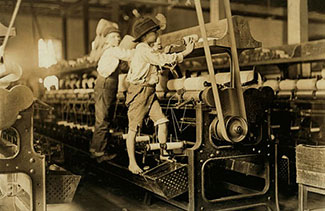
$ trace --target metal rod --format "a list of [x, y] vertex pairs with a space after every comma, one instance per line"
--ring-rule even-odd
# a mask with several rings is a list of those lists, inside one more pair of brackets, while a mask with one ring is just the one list
[[211, 57], [211, 54], [207, 38], [207, 35], [204, 23], [203, 14], [200, 0], [195, 0], [195, 6], [197, 14], [199, 24], [201, 33], [203, 40], [204, 49], [208, 68], [211, 84], [215, 103], [218, 117], [222, 136], [227, 141], [231, 142], [227, 134], [223, 115], [222, 108], [220, 101], [219, 93], [217, 89], [216, 81], [215, 76], [213, 65]]

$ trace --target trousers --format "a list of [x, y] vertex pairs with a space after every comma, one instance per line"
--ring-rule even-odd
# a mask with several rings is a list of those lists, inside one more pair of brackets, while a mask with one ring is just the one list
[[98, 75], [94, 89], [95, 113], [95, 128], [92, 139], [90, 145], [90, 152], [96, 156], [100, 156], [104, 155], [107, 144], [109, 137], [109, 129], [112, 124], [113, 117], [115, 108], [117, 89], [118, 83], [118, 78], [115, 74], [106, 78]]

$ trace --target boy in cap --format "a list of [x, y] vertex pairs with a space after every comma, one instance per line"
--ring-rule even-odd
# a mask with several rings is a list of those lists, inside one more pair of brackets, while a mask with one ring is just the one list
[[95, 111], [95, 129], [92, 140], [90, 144], [90, 152], [93, 157], [97, 158], [97, 161], [100, 162], [113, 159], [117, 154], [105, 152], [107, 144], [109, 132], [109, 127], [111, 126], [114, 110], [114, 105], [116, 98], [118, 83], [118, 79], [119, 69], [121, 69], [121, 61], [130, 61], [134, 51], [124, 49], [119, 47], [120, 41], [121, 41], [120, 32], [117, 25], [102, 18], [97, 25], [96, 33], [96, 37], [93, 43], [93, 49], [90, 55], [94, 62], [98, 62], [97, 70], [98, 74], [94, 89]]
[[[135, 151], [134, 147], [136, 135], [139, 127], [142, 123], [144, 117], [148, 114], [151, 120], [153, 120], [155, 126], [158, 126], [158, 138], [160, 143], [166, 143], [167, 139], [167, 124], [168, 120], [163, 113], [155, 93], [155, 86], [158, 82], [158, 77], [157, 66], [171, 65], [173, 64], [183, 62], [183, 57], [192, 52], [194, 46], [194, 42], [189, 42], [184, 51], [180, 53], [166, 54], [157, 52], [152, 48], [157, 39], [157, 32], [160, 28], [156, 20], [150, 17], [140, 17], [135, 23], [133, 27], [133, 31], [135, 38], [134, 42], [138, 42], [130, 65], [130, 69], [128, 73], [127, 79], [130, 83], [128, 90], [126, 101], [128, 108], [129, 127], [127, 141], [127, 148], [129, 159], [129, 169], [132, 173], [137, 174], [141, 173], [142, 169], [138, 165], [135, 158]], [[161, 154], [161, 159], [164, 157]]]

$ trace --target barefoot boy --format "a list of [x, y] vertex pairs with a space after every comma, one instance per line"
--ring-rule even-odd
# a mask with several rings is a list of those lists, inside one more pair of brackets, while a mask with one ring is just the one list
[[129, 159], [129, 169], [132, 173], [137, 174], [141, 173], [142, 169], [138, 165], [135, 158], [135, 148], [134, 150], [135, 139], [138, 129], [147, 113], [150, 118], [158, 128], [158, 138], [160, 143], [166, 143], [167, 139], [167, 124], [168, 120], [163, 113], [155, 93], [155, 86], [158, 82], [157, 66], [163, 66], [182, 62], [185, 56], [192, 52], [194, 44], [193, 41], [189, 43], [184, 51], [180, 53], [169, 54], [159, 53], [155, 51], [152, 47], [156, 40], [158, 35], [157, 32], [160, 28], [155, 19], [148, 17], [142, 17], [136, 21], [133, 27], [134, 36], [137, 38], [133, 41], [138, 42], [135, 50], [133, 58], [130, 65], [130, 69], [127, 78], [130, 83], [128, 90], [126, 102], [128, 109], [128, 113], [129, 127], [127, 141], [127, 148]]

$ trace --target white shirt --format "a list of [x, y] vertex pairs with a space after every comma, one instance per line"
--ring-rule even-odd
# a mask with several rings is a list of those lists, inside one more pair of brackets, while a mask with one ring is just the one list
[[134, 50], [123, 49], [119, 47], [108, 47], [110, 48], [106, 48], [98, 63], [97, 72], [98, 70], [99, 75], [100, 75], [105, 78], [109, 76], [115, 71], [118, 66], [120, 60], [126, 61], [130, 61], [131, 60], [133, 56]]
[[149, 84], [154, 85], [152, 84], [158, 83], [158, 78], [156, 65], [161, 67], [167, 64], [172, 64], [178, 62], [183, 62], [183, 54], [179, 53], [168, 54], [155, 52], [153, 48], [152, 48], [146, 43], [141, 42], [137, 45], [130, 65], [130, 69], [127, 76], [127, 81], [133, 84]]

